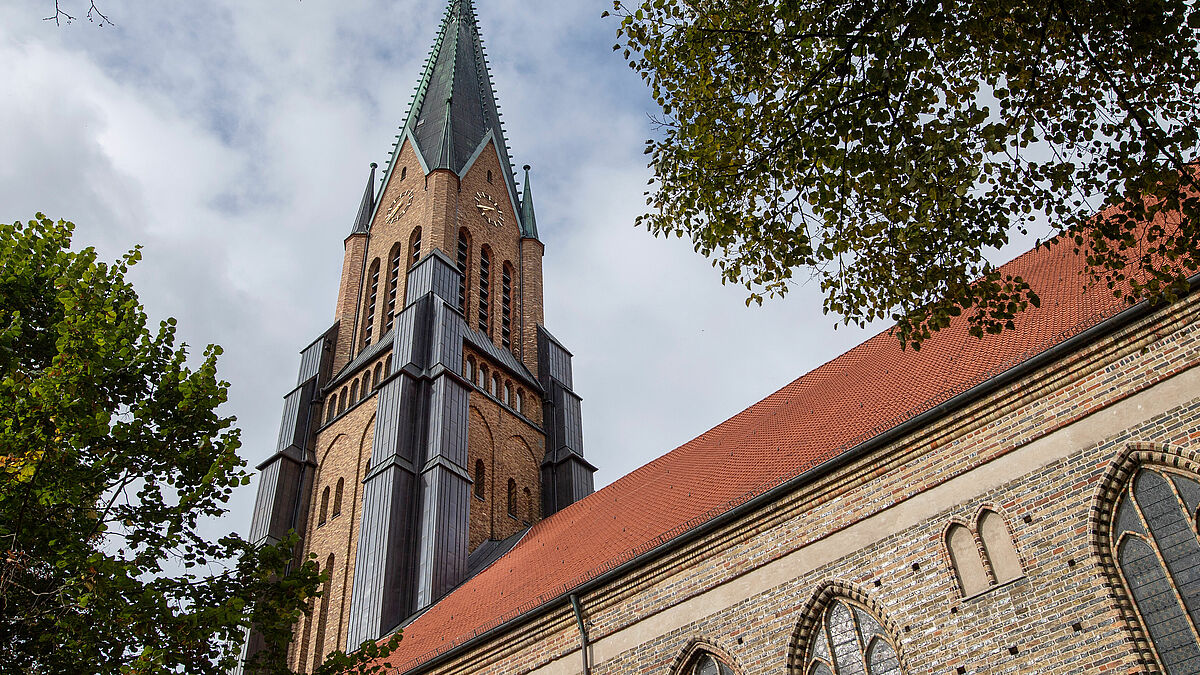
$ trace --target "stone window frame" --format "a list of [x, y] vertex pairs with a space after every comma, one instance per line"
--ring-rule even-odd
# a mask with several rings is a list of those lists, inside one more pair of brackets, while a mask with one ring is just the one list
[[[999, 505], [993, 502], [982, 502], [973, 511], [973, 517], [969, 520], [957, 515], [949, 518], [940, 532], [939, 541], [945, 568], [954, 581], [954, 586], [960, 600], [966, 601], [985, 595], [996, 589], [1015, 583], [1027, 578], [1026, 570], [1029, 566], [1028, 558], [1021, 549], [1018, 539], [1014, 533], [1013, 521]], [[987, 587], [968, 594], [958, 567], [955, 563], [949, 540], [951, 530], [956, 527], [965, 528], [970, 534], [975, 545], [975, 552], [978, 560], [981, 564], [987, 581]], [[1000, 581], [993, 558], [994, 557], [981, 533], [981, 525], [984, 517], [988, 512], [998, 517], [1006, 530], [1020, 570], [1016, 576]]]
[[1118, 564], [1113, 555], [1116, 542], [1112, 541], [1115, 512], [1125, 488], [1140, 468], [1149, 467], [1163, 472], [1188, 474], [1195, 480], [1200, 480], [1200, 453], [1164, 443], [1130, 441], [1109, 466], [1096, 489], [1089, 514], [1090, 547], [1099, 564], [1100, 572], [1104, 578], [1110, 601], [1117, 610], [1139, 656], [1139, 664], [1148, 673], [1165, 673], [1139, 611], [1127, 589]]
[[815, 631], [823, 629], [822, 619], [833, 601], [841, 601], [852, 606], [858, 605], [876, 620], [885, 632], [888, 642], [896, 654], [901, 672], [907, 675], [912, 673], [904, 646], [899, 637], [902, 633], [901, 627], [891, 619], [880, 604], [863, 589], [854, 583], [836, 579], [828, 579], [821, 583], [805, 605], [789, 642], [785, 672], [789, 675], [807, 675], [805, 668]]
[[707, 654], [722, 662], [733, 670], [736, 675], [743, 675], [746, 671], [730, 651], [721, 646], [714, 640], [697, 635], [691, 637], [674, 659], [668, 672], [672, 675], [692, 675], [689, 671], [701, 655]]

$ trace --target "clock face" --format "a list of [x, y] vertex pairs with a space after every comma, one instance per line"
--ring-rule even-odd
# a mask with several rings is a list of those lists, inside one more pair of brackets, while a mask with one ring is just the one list
[[488, 223], [499, 228], [503, 223], [503, 215], [496, 200], [486, 193], [481, 191], [475, 195], [475, 203], [479, 212]]
[[386, 222], [394, 222], [403, 216], [411, 205], [414, 198], [414, 191], [410, 189], [402, 192], [390, 204], [385, 218]]

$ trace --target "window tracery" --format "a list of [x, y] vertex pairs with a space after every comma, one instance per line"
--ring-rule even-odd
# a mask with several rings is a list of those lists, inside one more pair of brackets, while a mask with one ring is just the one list
[[1111, 523], [1111, 557], [1124, 591], [1131, 600], [1137, 618], [1148, 635], [1155, 657], [1168, 674], [1200, 672], [1200, 535], [1197, 528], [1200, 486], [1196, 476], [1182, 474], [1161, 466], [1142, 465], [1136, 468], [1126, 481], [1107, 516]]
[[814, 630], [807, 652], [807, 658], [803, 672], [809, 675], [902, 675], [899, 657], [893, 642], [877, 619], [863, 607], [844, 598], [836, 598], [828, 604]]

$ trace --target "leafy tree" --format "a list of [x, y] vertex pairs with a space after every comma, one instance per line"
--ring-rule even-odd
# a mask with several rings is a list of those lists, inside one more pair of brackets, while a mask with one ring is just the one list
[[1045, 221], [1054, 235], [1066, 234], [1087, 257], [1091, 279], [1133, 299], [1178, 291], [1200, 258], [1194, 166], [1200, 127], [1200, 10], [1192, 0], [968, 0], [948, 3], [895, 0], [648, 0], [633, 6], [615, 1], [624, 56], [649, 85], [662, 112], [660, 137], [647, 143], [655, 184], [639, 222], [658, 235], [689, 236], [698, 252], [713, 257], [724, 281], [746, 285], [750, 302], [785, 294], [799, 269], [816, 277], [825, 296], [824, 309], [850, 324], [891, 317], [903, 344], [914, 346], [965, 311], [974, 333], [998, 332], [1037, 297], [1022, 278], [1002, 275], [984, 257], [985, 250], [1006, 244], [1012, 231]]
[[[169, 318], [152, 331], [136, 294], [124, 276], [141, 255], [136, 248], [111, 265], [99, 261], [92, 248], [70, 251], [73, 224], [39, 216], [33, 221], [0, 226], [0, 671], [24, 673], [225, 673], [236, 662], [246, 629], [253, 627], [267, 640], [264, 672], [287, 672], [279, 658], [299, 617], [322, 583], [313, 562], [294, 560], [295, 535], [277, 546], [255, 546], [233, 534], [209, 542], [198, 529], [198, 519], [220, 515], [232, 490], [250, 480], [238, 455], [239, 433], [217, 410], [227, 397], [227, 384], [216, 377], [217, 346], [207, 346], [197, 366], [188, 367], [186, 345], [176, 345], [176, 321]], [[395, 642], [350, 656], [335, 654], [320, 672], [377, 671], [370, 662], [386, 655]]]

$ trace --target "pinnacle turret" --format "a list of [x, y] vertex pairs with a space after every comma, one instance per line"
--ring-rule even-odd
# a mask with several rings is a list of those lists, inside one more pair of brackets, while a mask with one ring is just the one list
[[524, 165], [524, 193], [521, 202], [521, 232], [523, 237], [529, 237], [537, 239], [538, 235], [536, 223], [529, 171], [531, 167], [528, 165]]
[[351, 234], [367, 234], [370, 228], [371, 220], [375, 205], [374, 188], [375, 173], [377, 166], [373, 161], [370, 165], [370, 173], [363, 196]]

